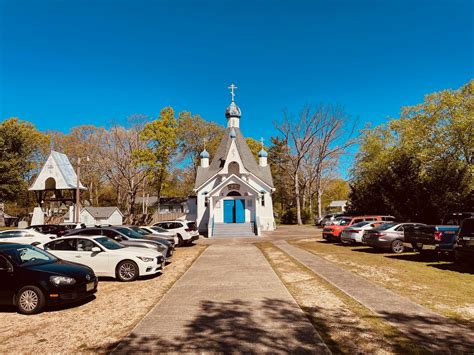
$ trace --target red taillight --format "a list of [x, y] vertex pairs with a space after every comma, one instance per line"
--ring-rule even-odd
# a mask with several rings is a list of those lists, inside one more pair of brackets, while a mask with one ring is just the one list
[[441, 241], [442, 239], [442, 237], [443, 233], [439, 231], [435, 231], [437, 232], [434, 232], [434, 239], [438, 241]]
[[380, 237], [384, 235], [381, 233], [372, 233], [371, 235], [375, 237]]

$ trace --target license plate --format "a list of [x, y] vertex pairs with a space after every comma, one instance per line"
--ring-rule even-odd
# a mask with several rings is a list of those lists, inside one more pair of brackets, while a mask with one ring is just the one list
[[92, 283], [88, 283], [86, 286], [86, 292], [88, 292], [94, 289], [94, 282], [90, 282]]
[[474, 238], [472, 237], [463, 237], [463, 240], [474, 240]]

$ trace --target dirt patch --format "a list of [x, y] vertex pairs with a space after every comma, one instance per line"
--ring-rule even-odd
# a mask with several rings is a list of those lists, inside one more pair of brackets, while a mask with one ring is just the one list
[[47, 351], [52, 353], [80, 351], [92, 348], [99, 348], [106, 349], [127, 335], [131, 330], [193, 263], [206, 247], [201, 245], [185, 248], [177, 248], [172, 263], [167, 265], [163, 274], [151, 278], [141, 279], [131, 283], [123, 283], [113, 280], [100, 280], [95, 299], [79, 306], [59, 309], [51, 309], [37, 315], [25, 316], [9, 310], [1, 312], [0, 338], [0, 353], [12, 351], [34, 353]]
[[305, 312], [326, 343], [334, 353], [373, 353], [377, 354], [392, 353], [418, 353], [422, 351], [394, 328], [371, 312], [333, 287], [275, 246], [269, 243], [262, 243], [258, 245], [296, 301]]

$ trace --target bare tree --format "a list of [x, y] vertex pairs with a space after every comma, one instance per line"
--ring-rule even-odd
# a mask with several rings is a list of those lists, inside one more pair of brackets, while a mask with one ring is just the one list
[[318, 216], [321, 217], [322, 210], [321, 201], [323, 190], [322, 178], [324, 172], [331, 171], [331, 165], [335, 164], [343, 153], [353, 142], [350, 138], [354, 130], [354, 123], [349, 133], [345, 130], [345, 126], [349, 121], [349, 117], [340, 106], [320, 105], [315, 110], [310, 106], [305, 106], [296, 120], [285, 112], [283, 122], [280, 126], [276, 126], [283, 135], [285, 140], [289, 147], [289, 157], [292, 164], [292, 173], [296, 206], [297, 223], [302, 225], [301, 212], [301, 185], [305, 189], [304, 193], [309, 199], [311, 213], [314, 195], [318, 195]]
[[119, 199], [122, 191], [125, 195], [126, 199], [125, 205], [127, 217], [129, 221], [133, 220], [135, 212], [135, 201], [137, 194], [145, 179], [147, 177], [146, 172], [137, 162], [136, 155], [136, 151], [144, 148], [145, 144], [140, 138], [141, 125], [135, 125], [127, 129], [123, 127], [119, 126], [112, 127], [103, 138], [105, 138], [102, 146], [103, 166], [104, 172], [109, 181], [117, 189]]
[[314, 112], [310, 106], [305, 106], [296, 120], [294, 116], [289, 116], [287, 112], [284, 112], [284, 118], [281, 125], [277, 125], [277, 129], [283, 134], [285, 142], [289, 145], [288, 151], [292, 169], [293, 186], [295, 197], [297, 223], [302, 225], [301, 211], [300, 188], [300, 176], [305, 157], [311, 149], [315, 142], [319, 132], [321, 131], [321, 110], [315, 110]]

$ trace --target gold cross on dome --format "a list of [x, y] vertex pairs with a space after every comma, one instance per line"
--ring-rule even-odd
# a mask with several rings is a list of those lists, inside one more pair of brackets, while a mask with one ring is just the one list
[[232, 102], [234, 102], [235, 92], [233, 91], [239, 87], [236, 87], [233, 83], [227, 88], [231, 90], [232, 100]]

